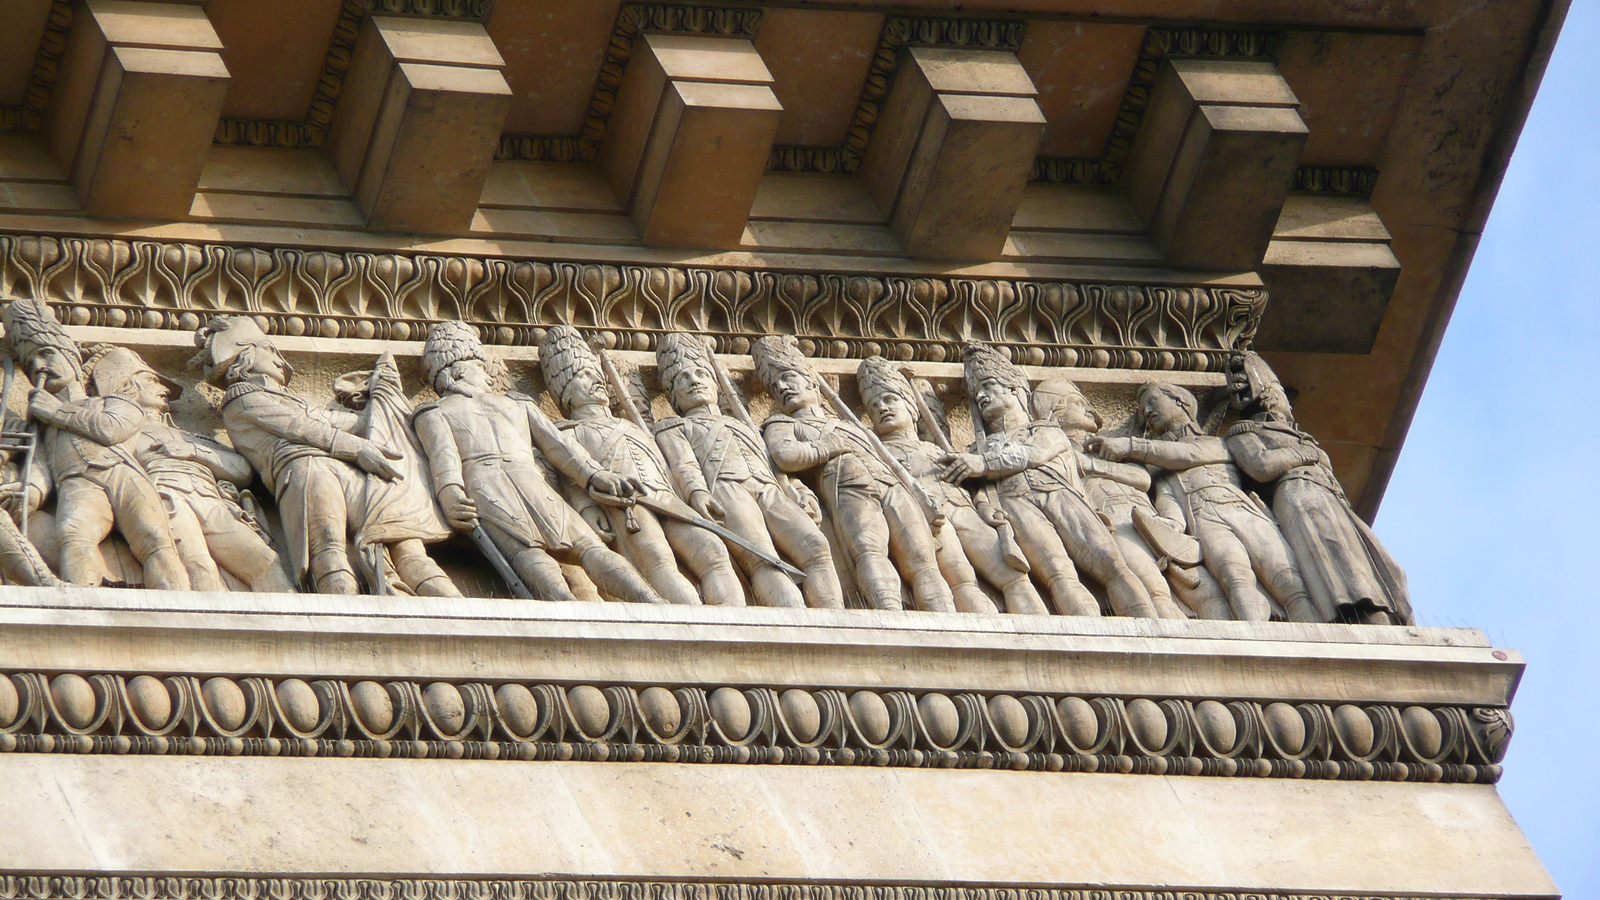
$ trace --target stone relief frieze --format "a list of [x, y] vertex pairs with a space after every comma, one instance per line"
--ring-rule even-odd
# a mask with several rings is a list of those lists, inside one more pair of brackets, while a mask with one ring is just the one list
[[885, 356], [898, 361], [957, 361], [964, 341], [997, 342], [1032, 365], [1222, 372], [1231, 353], [1249, 347], [1267, 303], [1261, 288], [1109, 284], [999, 279], [806, 274], [685, 267], [624, 266], [421, 254], [407, 255], [155, 242], [0, 235], [0, 294], [53, 304], [66, 324], [192, 331], [215, 315], [250, 314], [269, 335], [420, 341], [429, 322], [460, 319], [479, 326], [487, 344], [532, 346], [550, 326], [565, 324], [599, 336], [609, 349], [651, 350], [667, 332], [686, 331], [711, 336], [719, 353], [746, 353], [754, 339], [773, 333], [794, 334], [807, 354], [825, 359]]
[[[376, 878], [324, 877], [315, 878], [236, 874], [196, 876], [37, 874], [0, 876], [0, 900], [292, 900], [577, 900], [1410, 900], [1399, 895], [1367, 892], [1330, 894], [1301, 892], [1178, 890], [1102, 885], [1075, 887], [1024, 888], [882, 884], [761, 883], [616, 880]], [[1459, 900], [1445, 895], [1432, 895], [1438, 900]]]
[[[1035, 384], [1011, 358], [1026, 351], [970, 342], [962, 350], [969, 440], [946, 410], [959, 398], [951, 383], [943, 396], [905, 364], [877, 354], [860, 361], [853, 385], [834, 386], [793, 335], [759, 337], [750, 346], [748, 387], [738, 389], [704, 338], [673, 330], [657, 339], [654, 372], [619, 366], [598, 336], [561, 324], [540, 331], [537, 389], [518, 392], [480, 327], [450, 319], [428, 329], [420, 360], [424, 385], [406, 385], [392, 352], [334, 377], [322, 393], [296, 383], [294, 367], [254, 316], [214, 315], [195, 330], [196, 366], [220, 427], [182, 421], [172, 413], [181, 387], [126, 346], [79, 346], [46, 303], [17, 298], [0, 310], [11, 391], [27, 384], [0, 436], [7, 463], [0, 473], [0, 569], [16, 584], [462, 596], [462, 584], [435, 556], [438, 551], [473, 568], [518, 598], [1021, 614], [1393, 624], [1412, 621], [1403, 573], [1348, 504], [1324, 453], [1295, 423], [1285, 391], [1258, 355], [1236, 354], [1205, 415], [1191, 390], [1166, 381], [1143, 385], [1132, 421], [1113, 427], [1065, 374]], [[756, 382], [771, 400], [758, 422], [745, 391]]]
[[784, 687], [572, 685], [517, 681], [485, 682], [127, 675], [21, 671], [0, 677], [0, 752], [545, 760], [978, 768], [1135, 774], [1486, 783], [1497, 781], [1513, 725], [1505, 708], [1371, 704], [918, 692], [888, 689], [805, 689]]

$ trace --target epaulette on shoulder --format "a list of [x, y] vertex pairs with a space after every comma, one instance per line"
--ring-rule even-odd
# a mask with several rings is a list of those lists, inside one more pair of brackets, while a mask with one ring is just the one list
[[514, 400], [537, 404], [537, 400], [531, 395], [524, 392], [516, 391], [507, 391], [506, 396]]
[[414, 420], [422, 414], [433, 409], [437, 409], [440, 405], [441, 400], [434, 400], [419, 404], [411, 411], [411, 419]]
[[653, 433], [659, 435], [671, 429], [677, 428], [683, 425], [683, 418], [679, 416], [669, 416], [661, 419], [654, 423], [653, 429]]
[[260, 385], [248, 382], [239, 382], [229, 387], [226, 391], [221, 405], [225, 407], [236, 400], [253, 393], [265, 391], [267, 389]]
[[1261, 427], [1259, 423], [1251, 420], [1242, 420], [1231, 426], [1227, 433], [1227, 437], [1232, 437], [1244, 434], [1253, 434], [1259, 432]]
[[763, 431], [771, 425], [779, 423], [795, 423], [797, 420], [787, 414], [775, 413], [766, 418], [760, 423], [759, 428]]

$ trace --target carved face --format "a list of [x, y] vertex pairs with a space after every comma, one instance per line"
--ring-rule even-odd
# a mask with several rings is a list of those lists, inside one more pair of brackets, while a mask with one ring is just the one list
[[697, 364], [688, 364], [680, 368], [674, 375], [669, 388], [671, 402], [676, 409], [683, 412], [707, 406], [716, 403], [717, 393], [714, 374], [705, 367]]
[[1012, 389], [998, 378], [985, 378], [978, 386], [974, 398], [986, 423], [991, 426], [998, 424], [1009, 411], [1025, 415], [1021, 402]]
[[884, 436], [905, 432], [915, 427], [916, 418], [910, 404], [898, 394], [891, 391], [881, 391], [867, 402], [866, 411], [875, 431]]
[[481, 361], [472, 359], [457, 361], [450, 367], [450, 375], [454, 382], [453, 389], [469, 396], [492, 392], [492, 380], [487, 370]]
[[786, 413], [791, 413], [820, 404], [819, 390], [809, 375], [797, 369], [786, 369], [777, 376], [772, 386], [772, 391], [775, 397]]
[[171, 390], [152, 370], [141, 370], [134, 374], [123, 392], [143, 409], [150, 412], [163, 413], [168, 412]]
[[1066, 392], [1057, 401], [1053, 412], [1056, 421], [1063, 428], [1070, 431], [1083, 431], [1092, 433], [1099, 430], [1100, 422], [1086, 399], [1080, 392]]
[[258, 376], [280, 385], [287, 385], [290, 377], [290, 368], [276, 348], [270, 344], [259, 343], [252, 345], [245, 351], [248, 355], [248, 365], [244, 373], [245, 377]]
[[1192, 422], [1187, 412], [1177, 401], [1160, 391], [1148, 391], [1143, 395], [1142, 412], [1147, 431], [1156, 434], [1165, 434], [1179, 430]]
[[28, 358], [26, 368], [31, 382], [37, 385], [42, 375], [44, 380], [43, 389], [52, 392], [57, 392], [77, 381], [79, 372], [77, 364], [68, 354], [58, 348], [46, 346], [38, 349]]
[[610, 396], [601, 373], [590, 367], [580, 367], [571, 376], [565, 391], [564, 399], [570, 410], [596, 405], [606, 407], [610, 405]]

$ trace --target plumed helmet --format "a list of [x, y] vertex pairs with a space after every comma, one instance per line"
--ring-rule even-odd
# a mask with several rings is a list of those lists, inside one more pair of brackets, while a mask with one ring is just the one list
[[24, 363], [36, 353], [45, 348], [55, 348], [70, 358], [81, 371], [83, 363], [83, 355], [77, 343], [67, 335], [50, 307], [39, 301], [17, 299], [8, 303], [0, 314], [5, 333], [0, 345], [19, 362]]
[[678, 373], [692, 365], [698, 365], [712, 371], [714, 365], [710, 350], [704, 341], [698, 335], [682, 332], [668, 332], [661, 337], [656, 348], [657, 376], [660, 386], [669, 392]]
[[801, 353], [797, 340], [791, 335], [770, 335], [758, 339], [750, 348], [757, 378], [772, 392], [778, 378], [783, 372], [797, 370], [815, 379], [806, 357]]
[[1026, 410], [1029, 404], [1029, 382], [1022, 370], [1010, 361], [1004, 352], [988, 344], [969, 342], [963, 346], [963, 370], [964, 380], [969, 396], [976, 396], [979, 387], [985, 380], [996, 379], [1015, 393]]
[[126, 348], [108, 344], [96, 344], [88, 347], [87, 357], [83, 365], [83, 376], [91, 395], [106, 397], [125, 393], [136, 375], [142, 372], [148, 372], [156, 376], [171, 392], [169, 396], [175, 397], [182, 390], [181, 386], [150, 366], [135, 352]]
[[429, 330], [425, 343], [421, 361], [427, 382], [437, 391], [443, 393], [446, 388], [440, 385], [440, 376], [456, 363], [466, 360], [476, 360], [487, 363], [488, 359], [476, 327], [459, 320], [439, 322]]
[[[252, 318], [244, 316], [222, 316], [210, 320], [196, 331], [195, 344], [202, 350], [198, 356], [206, 382], [215, 384], [224, 380], [229, 369], [248, 348], [255, 346], [272, 346], [270, 339]], [[293, 369], [286, 364], [286, 378], [292, 379]]]
[[[1069, 396], [1084, 397], [1081, 389], [1073, 382], [1064, 378], [1047, 378], [1032, 389], [1032, 415], [1039, 420], [1054, 420], [1062, 400]], [[1099, 413], [1091, 409], [1090, 411], [1098, 426], [1104, 423]]]
[[1141, 386], [1139, 390], [1141, 409], [1146, 397], [1152, 394], [1162, 394], [1177, 403], [1185, 412], [1191, 420], [1198, 420], [1198, 401], [1192, 392], [1182, 386], [1163, 382], [1149, 382]]
[[559, 325], [549, 329], [539, 342], [539, 364], [546, 385], [563, 409], [571, 409], [567, 394], [575, 376], [586, 371], [603, 384], [603, 374], [598, 357], [580, 333], [570, 326]]
[[[1258, 412], [1260, 406], [1274, 389], [1282, 391], [1281, 383], [1271, 368], [1259, 354], [1252, 350], [1230, 354], [1226, 369], [1229, 396], [1234, 408], [1248, 415]], [[1286, 394], [1282, 399], [1287, 402]]]
[[870, 407], [876, 397], [887, 393], [897, 395], [912, 407], [912, 416], [916, 417], [915, 397], [911, 383], [892, 362], [881, 356], [872, 356], [862, 360], [857, 369], [857, 387], [864, 404]]

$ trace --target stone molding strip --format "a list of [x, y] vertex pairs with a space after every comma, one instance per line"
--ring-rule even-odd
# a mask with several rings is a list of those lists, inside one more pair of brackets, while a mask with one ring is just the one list
[[[1401, 900], [1415, 895], [1337, 892], [1222, 891], [1165, 887], [1110, 886], [1076, 887], [1000, 887], [787, 883], [742, 884], [731, 882], [452, 878], [311, 878], [265, 875], [162, 876], [158, 875], [32, 875], [0, 875], [0, 900]], [[1465, 900], [1469, 898], [1429, 894], [1430, 900]]]
[[[1243, 891], [1130, 886], [1024, 887], [881, 885], [813, 883], [755, 883], [611, 880], [298, 877], [275, 875], [216, 875], [196, 876], [0, 874], [0, 900], [1399, 900], [1416, 897], [1410, 894]], [[1428, 895], [1433, 900], [1469, 900], [1464, 896]]]
[[1479, 783], [1497, 782], [1514, 723], [1508, 709], [1138, 698], [757, 687], [647, 686], [504, 682], [169, 676], [23, 671], [0, 677], [0, 752], [548, 760], [974, 768], [1137, 774]]
[[192, 331], [215, 314], [253, 314], [270, 334], [389, 340], [418, 340], [430, 322], [460, 318], [478, 325], [488, 343], [534, 346], [546, 327], [563, 322], [598, 334], [609, 348], [650, 351], [661, 333], [678, 329], [712, 335], [719, 353], [745, 353], [753, 337], [791, 332], [814, 357], [845, 359], [882, 354], [902, 361], [954, 361], [964, 340], [981, 340], [1007, 346], [1019, 364], [1183, 371], [1220, 371], [1230, 353], [1250, 346], [1267, 303], [1267, 292], [1260, 288], [1110, 284], [1082, 282], [796, 273], [665, 266], [630, 266], [425, 254], [347, 252], [149, 241], [0, 235], [0, 298], [36, 299], [51, 303], [64, 324]]

